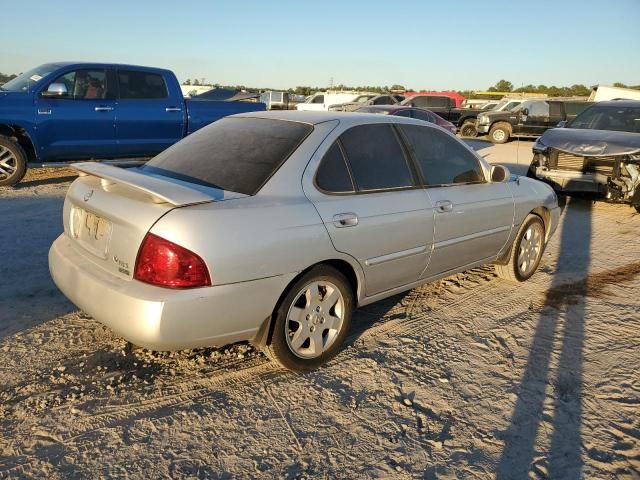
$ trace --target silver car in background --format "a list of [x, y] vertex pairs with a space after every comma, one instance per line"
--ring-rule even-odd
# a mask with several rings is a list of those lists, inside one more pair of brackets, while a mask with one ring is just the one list
[[263, 348], [269, 357], [291, 370], [311, 370], [335, 355], [345, 340], [354, 309], [445, 276], [483, 264], [494, 263], [499, 277], [523, 282], [535, 272], [548, 239], [557, 227], [559, 211], [554, 190], [537, 180], [512, 176], [505, 167], [491, 166], [451, 134], [437, 126], [409, 118], [368, 114], [282, 111], [236, 115], [221, 120], [197, 132], [155, 157], [143, 167], [132, 171], [99, 164], [79, 164], [81, 175], [70, 187], [64, 205], [64, 232], [52, 245], [49, 256], [50, 271], [56, 284], [73, 303], [134, 344], [159, 351], [219, 345], [248, 340]]

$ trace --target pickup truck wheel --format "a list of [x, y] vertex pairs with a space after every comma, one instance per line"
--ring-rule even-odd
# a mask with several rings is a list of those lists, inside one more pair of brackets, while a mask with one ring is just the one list
[[274, 313], [274, 325], [271, 340], [264, 350], [267, 356], [286, 369], [294, 371], [308, 371], [318, 367], [332, 358], [339, 352], [349, 330], [354, 303], [354, 296], [349, 282], [341, 273], [332, 267], [322, 265], [313, 268], [292, 285]]
[[511, 129], [510, 125], [502, 122], [500, 122], [491, 127], [489, 134], [490, 138], [492, 142], [498, 144], [502, 144], [506, 143], [509, 139], [511, 134]]
[[636, 205], [635, 207], [636, 211], [640, 214], [640, 205]]
[[27, 156], [25, 152], [19, 144], [8, 137], [4, 136], [0, 136], [0, 186], [12, 186], [18, 183], [24, 176], [26, 172], [27, 162]]
[[460, 132], [461, 136], [474, 138], [478, 136], [478, 134], [475, 121], [472, 121], [468, 120], [470, 121], [465, 121], [460, 129]]
[[545, 227], [541, 218], [533, 214], [529, 214], [521, 226], [517, 234], [510, 253], [507, 263], [502, 265], [500, 264], [495, 265], [495, 270], [498, 277], [515, 283], [523, 282], [527, 280], [534, 274], [538, 267], [541, 260], [545, 245]]

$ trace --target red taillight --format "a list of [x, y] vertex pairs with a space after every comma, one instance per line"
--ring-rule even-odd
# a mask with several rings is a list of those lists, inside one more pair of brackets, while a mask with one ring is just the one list
[[143, 241], [136, 262], [134, 277], [137, 280], [154, 285], [169, 288], [192, 288], [210, 286], [211, 281], [207, 267], [203, 260], [196, 254], [174, 243], [149, 233]]

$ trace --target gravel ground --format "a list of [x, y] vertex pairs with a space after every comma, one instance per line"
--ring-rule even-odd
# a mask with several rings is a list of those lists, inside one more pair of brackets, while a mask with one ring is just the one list
[[[19, 188], [0, 191], [0, 478], [315, 478], [640, 479], [640, 217], [629, 207], [571, 199], [564, 206], [561, 226], [548, 247], [539, 272], [526, 284], [515, 286], [497, 279], [489, 267], [462, 273], [358, 310], [346, 350], [321, 370], [298, 376], [278, 370], [248, 344], [173, 353], [125, 352], [125, 342], [67, 302], [49, 279], [46, 253], [51, 242], [60, 232], [62, 198], [74, 176], [70, 170], [32, 171]], [[530, 158], [531, 142], [514, 142], [501, 146], [469, 141], [488, 161], [506, 163], [513, 171], [522, 172]]]

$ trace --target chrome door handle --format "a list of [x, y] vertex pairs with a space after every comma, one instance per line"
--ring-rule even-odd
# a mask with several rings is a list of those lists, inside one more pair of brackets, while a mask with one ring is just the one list
[[453, 204], [451, 201], [447, 200], [444, 200], [436, 202], [436, 209], [437, 211], [442, 213], [449, 212], [453, 210]]
[[354, 213], [340, 213], [342, 214], [337, 214], [333, 216], [333, 223], [336, 228], [340, 228], [356, 226], [358, 223], [358, 216]]
[[182, 111], [181, 108], [173, 107], [166, 107], [165, 110], [167, 112], [178, 112]]
[[99, 112], [108, 112], [113, 111], [113, 107], [105, 106], [99, 106], [94, 108], [94, 111]]

